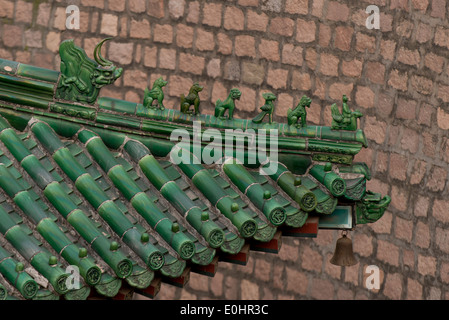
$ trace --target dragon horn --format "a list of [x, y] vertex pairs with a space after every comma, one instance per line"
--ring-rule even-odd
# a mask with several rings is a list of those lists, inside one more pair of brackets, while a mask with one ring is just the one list
[[104, 58], [101, 54], [101, 48], [104, 42], [113, 38], [105, 38], [95, 47], [94, 54], [94, 58], [96, 62], [102, 66], [110, 66], [114, 64], [110, 61]]

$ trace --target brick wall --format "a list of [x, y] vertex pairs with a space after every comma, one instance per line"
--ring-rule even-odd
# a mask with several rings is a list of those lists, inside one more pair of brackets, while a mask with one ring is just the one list
[[[360, 226], [351, 235], [359, 265], [342, 269], [328, 263], [339, 235], [336, 231], [320, 231], [317, 239], [284, 239], [279, 255], [252, 252], [247, 266], [219, 263], [219, 272], [212, 279], [192, 273], [188, 287], [182, 290], [164, 284], [158, 299], [178, 298], [263, 299], [449, 299], [449, 198], [448, 194], [449, 130], [449, 7], [444, 0], [237, 0], [219, 1], [181, 0], [131, 0], [25, 1], [0, 0], [0, 57], [59, 70], [58, 46], [62, 40], [72, 38], [92, 56], [94, 46], [105, 37], [115, 37], [105, 47], [104, 55], [126, 69], [123, 76], [114, 85], [101, 90], [103, 95], [141, 102], [144, 88], [161, 75], [170, 82], [166, 89], [166, 106], [177, 108], [179, 94], [186, 93], [195, 80], [206, 86], [201, 93], [203, 113], [213, 113], [213, 102], [227, 96], [229, 88], [238, 87], [243, 94], [235, 116], [243, 118], [254, 116], [262, 102], [261, 93], [271, 91], [278, 95], [275, 120], [285, 121], [286, 110], [296, 105], [304, 93], [314, 99], [307, 118], [310, 124], [330, 125], [330, 104], [340, 103], [342, 94], [349, 96], [351, 107], [364, 113], [361, 123], [369, 140], [369, 146], [356, 157], [371, 167], [373, 178], [367, 186], [371, 190], [391, 195], [392, 203], [382, 219], [373, 225]], [[365, 265], [377, 265], [383, 272], [380, 292], [376, 293], [364, 289], [363, 272]], [[80, 30], [65, 30], [66, 8], [70, 3], [80, 7]], [[369, 30], [365, 24], [368, 15], [364, 10], [372, 3], [380, 8], [380, 30]]]

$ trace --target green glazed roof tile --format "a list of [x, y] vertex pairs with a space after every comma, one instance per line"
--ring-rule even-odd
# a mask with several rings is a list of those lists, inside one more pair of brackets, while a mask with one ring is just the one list
[[[98, 90], [90, 92], [96, 98], [92, 101], [80, 93], [81, 101], [63, 101], [55, 98], [56, 83], [66, 81], [68, 74], [0, 59], [0, 112], [6, 118], [0, 117], [0, 161], [10, 176], [9, 180], [0, 180], [0, 207], [4, 211], [0, 229], [7, 234], [7, 240], [49, 281], [57, 286], [59, 274], [48, 273], [48, 254], [57, 248], [57, 267], [80, 260], [80, 247], [86, 247], [88, 257], [92, 256], [102, 271], [98, 284], [66, 294], [66, 299], [84, 298], [93, 290], [108, 297], [116, 296], [123, 280], [133, 287], [145, 289], [156, 275], [180, 277], [188, 264], [208, 265], [220, 253], [239, 253], [246, 240], [269, 242], [279, 228], [302, 226], [308, 216], [331, 215], [339, 202], [357, 204], [358, 221], [373, 222], [383, 214], [367, 210], [376, 196], [366, 192], [366, 180], [371, 177], [366, 164], [352, 163], [354, 156], [367, 144], [363, 130], [342, 130], [320, 126], [297, 126], [284, 123], [257, 123], [248, 119], [222, 119], [209, 114], [191, 115], [172, 109], [152, 109], [138, 103], [98, 96]], [[258, 164], [250, 167], [227, 162], [223, 165], [193, 165], [173, 164], [167, 157], [174, 144], [169, 138], [173, 130], [181, 128], [193, 133], [193, 121], [199, 121], [205, 130], [211, 127], [218, 129], [275, 129], [279, 131], [278, 140], [281, 165], [276, 173], [269, 176], [260, 174]], [[56, 295], [39, 289], [34, 299], [58, 298], [64, 289], [60, 286]], [[155, 252], [163, 255], [157, 267], [148, 268], [148, 254]], [[61, 89], [56, 89], [56, 97], [66, 99], [79, 99]], [[381, 212], [389, 203], [388, 198], [379, 202]], [[65, 41], [61, 47], [73, 47], [73, 42]], [[41, 230], [41, 239], [32, 238]]]

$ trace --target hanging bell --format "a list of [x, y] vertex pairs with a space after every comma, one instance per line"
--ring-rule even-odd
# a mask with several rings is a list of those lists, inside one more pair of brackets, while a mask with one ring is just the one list
[[353, 251], [352, 240], [346, 236], [346, 232], [344, 232], [341, 238], [337, 240], [336, 247], [334, 254], [330, 262], [335, 265], [340, 266], [352, 266], [358, 263], [354, 256]]

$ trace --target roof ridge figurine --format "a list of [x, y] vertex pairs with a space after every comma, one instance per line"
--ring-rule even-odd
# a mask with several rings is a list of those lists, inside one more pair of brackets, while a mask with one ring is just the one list
[[[219, 98], [216, 102], [215, 107], [215, 117], [221, 119], [225, 119], [232, 120], [235, 108], [235, 100], [240, 100], [241, 94], [242, 94], [240, 90], [236, 88], [232, 88], [227, 98], [223, 101], [222, 102]], [[224, 115], [227, 109], [228, 111], [228, 117], [224, 116]]]
[[75, 45], [73, 39], [66, 40], [61, 43], [59, 50], [61, 61], [60, 67], [61, 73], [61, 77], [56, 92], [55, 98], [72, 101], [85, 102], [89, 104], [95, 103], [99, 94], [101, 88], [106, 85], [111, 84], [122, 75], [123, 69], [117, 67], [110, 61], [104, 58], [101, 54], [101, 49], [104, 42], [112, 38], [103, 39], [95, 48], [94, 53], [95, 62], [89, 58], [83, 49]]
[[357, 130], [357, 118], [364, 116], [359, 110], [351, 111], [347, 103], [349, 98], [345, 95], [343, 95], [342, 102], [342, 110], [341, 114], [338, 107], [335, 103], [331, 106], [332, 118], [331, 128], [334, 130], [346, 130], [353, 131]]
[[259, 108], [262, 110], [257, 116], [252, 119], [252, 122], [258, 124], [262, 122], [266, 115], [267, 117], [268, 115], [268, 123], [273, 123], [273, 115], [275, 108], [273, 101], [276, 100], [276, 96], [272, 93], [271, 92], [267, 92], [262, 94], [262, 95], [265, 100], [265, 104]]
[[[298, 127], [306, 127], [307, 125], [306, 119], [307, 115], [306, 107], [310, 108], [310, 107], [312, 100], [308, 97], [305, 94], [300, 100], [298, 104], [293, 110], [290, 108], [288, 109], [287, 114], [288, 125], [295, 125]], [[301, 120], [299, 124], [298, 123], [299, 120]]]
[[[180, 109], [182, 113], [188, 114], [199, 115], [200, 113], [199, 107], [200, 103], [200, 99], [199, 94], [203, 89], [204, 87], [198, 84], [200, 83], [196, 82], [191, 86], [191, 87], [187, 96], [183, 94], [181, 94], [180, 101]], [[192, 106], [194, 106], [194, 110], [192, 111], [188, 109]]]
[[[145, 88], [144, 94], [143, 105], [148, 108], [164, 110], [166, 108], [163, 104], [164, 97], [164, 93], [162, 88], [168, 84], [168, 83], [169, 82], [162, 79], [164, 78], [160, 77], [154, 81], [151, 91], [147, 88]], [[154, 106], [153, 103], [155, 101], [157, 102], [157, 106]]]

